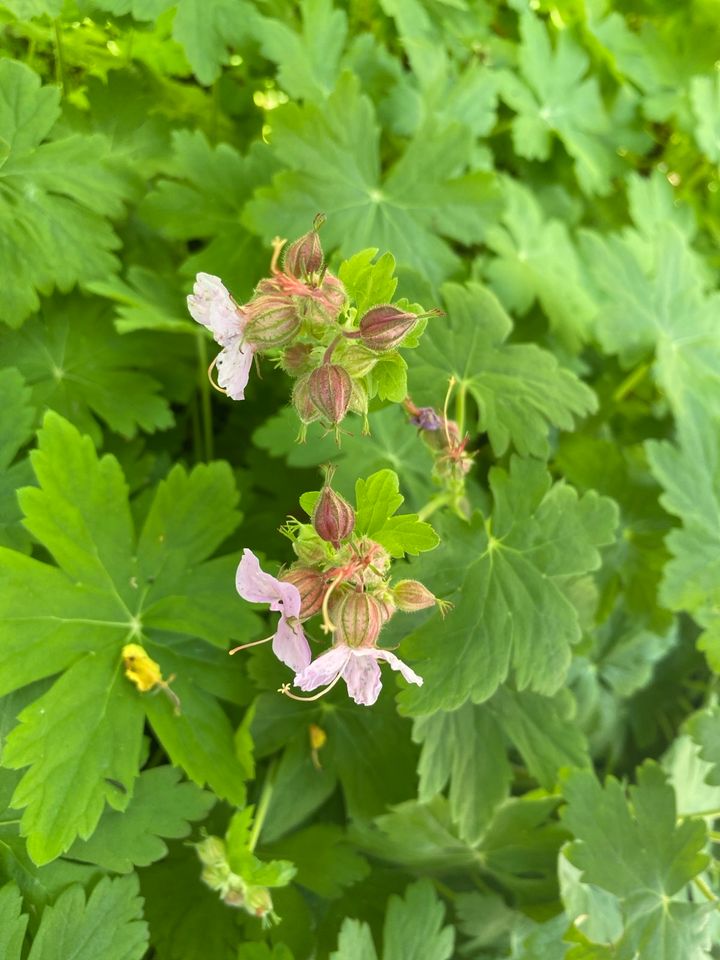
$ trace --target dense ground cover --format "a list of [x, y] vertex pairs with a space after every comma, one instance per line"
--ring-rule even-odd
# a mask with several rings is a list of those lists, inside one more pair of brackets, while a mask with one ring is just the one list
[[718, 955], [720, 768], [720, 302], [720, 22], [716, 0], [377, 0], [65, 0], [3, 0], [0, 12], [0, 949], [3, 960], [402, 960], [701, 960]]

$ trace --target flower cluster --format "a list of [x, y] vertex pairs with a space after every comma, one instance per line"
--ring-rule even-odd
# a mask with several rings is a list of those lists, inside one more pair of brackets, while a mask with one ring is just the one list
[[[345, 681], [350, 696], [358, 705], [374, 705], [381, 690], [380, 663], [384, 661], [411, 683], [422, 685], [422, 679], [390, 650], [377, 646], [383, 626], [399, 611], [411, 613], [436, 605], [442, 610], [447, 606], [418, 581], [406, 579], [390, 584], [391, 557], [382, 546], [367, 536], [355, 534], [355, 510], [331, 486], [332, 473], [328, 470], [325, 483], [315, 504], [310, 525], [292, 521], [283, 529], [291, 537], [297, 560], [277, 578], [262, 571], [254, 554], [246, 548], [238, 568], [236, 582], [239, 594], [248, 601], [269, 603], [271, 610], [281, 612], [275, 635], [254, 643], [272, 642], [274, 654], [295, 671], [294, 685], [304, 692], [324, 688], [313, 700], [330, 690], [341, 679]], [[332, 645], [314, 660], [302, 625], [316, 616], [321, 630], [332, 635]], [[280, 691], [298, 700], [287, 683]], [[246, 643], [232, 652], [254, 645]]]
[[358, 317], [341, 280], [327, 270], [318, 232], [324, 218], [318, 214], [310, 231], [289, 245], [280, 260], [286, 241], [275, 239], [269, 277], [261, 280], [249, 302], [238, 305], [219, 278], [203, 273], [198, 274], [193, 293], [186, 299], [191, 316], [209, 329], [222, 349], [209, 368], [216, 370], [217, 382], [214, 386], [233, 399], [242, 401], [255, 356], [267, 354], [294, 379], [292, 402], [301, 421], [301, 440], [311, 422], [319, 421], [339, 437], [339, 425], [350, 411], [362, 415], [366, 432], [368, 404], [377, 387], [370, 375], [380, 359], [386, 359], [412, 335], [421, 321], [440, 312], [418, 313], [408, 307], [380, 303]]
[[201, 879], [211, 889], [217, 892], [226, 905], [242, 909], [261, 920], [263, 927], [280, 921], [274, 911], [272, 897], [268, 887], [247, 882], [241, 875], [232, 870], [225, 841], [215, 836], [208, 836], [195, 846], [200, 860], [203, 865]]

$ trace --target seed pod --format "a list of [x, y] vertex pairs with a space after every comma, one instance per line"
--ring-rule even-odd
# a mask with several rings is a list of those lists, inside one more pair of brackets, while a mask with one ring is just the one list
[[353, 382], [347, 371], [341, 365], [330, 363], [324, 363], [309, 375], [308, 386], [310, 398], [324, 419], [331, 424], [338, 424], [346, 416], [352, 397]]
[[245, 329], [245, 340], [256, 350], [263, 350], [284, 346], [292, 341], [299, 331], [302, 321], [295, 304], [290, 297], [275, 293], [257, 295], [245, 306], [245, 312], [248, 319]]
[[281, 574], [280, 579], [284, 582], [291, 583], [297, 588], [301, 598], [300, 618], [304, 620], [311, 617], [321, 609], [327, 587], [325, 575], [318, 571], [307, 567], [295, 567], [289, 569]]
[[324, 216], [319, 215], [315, 220], [312, 230], [291, 244], [286, 250], [283, 261], [283, 268], [285, 272], [299, 279], [321, 271], [324, 264], [323, 252], [318, 232], [319, 228], [325, 220]]
[[341, 496], [330, 487], [328, 478], [315, 505], [312, 516], [312, 526], [321, 538], [338, 549], [341, 541], [350, 536], [355, 526], [355, 515], [352, 506]]
[[411, 613], [434, 606], [437, 602], [435, 595], [419, 581], [409, 579], [398, 582], [393, 588], [393, 597], [398, 608], [404, 612]]
[[364, 314], [360, 321], [359, 329], [361, 341], [372, 350], [379, 352], [391, 350], [398, 346], [418, 321], [419, 317], [415, 314], [390, 305], [381, 305], [371, 309]]
[[342, 595], [333, 612], [333, 617], [337, 630], [337, 639], [351, 647], [374, 646], [384, 624], [388, 619], [386, 606], [373, 595], [366, 592], [353, 590]]

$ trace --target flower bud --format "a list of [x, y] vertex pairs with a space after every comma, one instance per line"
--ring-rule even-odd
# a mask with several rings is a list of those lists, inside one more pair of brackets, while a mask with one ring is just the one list
[[353, 378], [361, 378], [367, 375], [378, 362], [378, 358], [376, 354], [358, 342], [345, 342], [340, 350], [339, 348], [337, 353], [341, 355], [342, 363], [345, 368]]
[[333, 617], [337, 630], [337, 639], [351, 647], [374, 646], [388, 617], [389, 607], [373, 595], [366, 592], [353, 590], [342, 595], [333, 611]]
[[361, 341], [372, 350], [379, 352], [389, 351], [398, 346], [415, 325], [419, 318], [417, 314], [399, 309], [391, 305], [383, 305], [374, 307], [365, 313], [360, 321], [359, 329]]
[[313, 347], [309, 344], [295, 343], [285, 349], [282, 354], [281, 363], [282, 368], [291, 376], [298, 377], [310, 370], [312, 364], [311, 357]]
[[226, 891], [231, 874], [230, 868], [226, 865], [210, 866], [204, 867], [201, 873], [201, 880], [211, 889], [215, 891]]
[[214, 836], [208, 836], [204, 839], [195, 845], [200, 862], [207, 866], [214, 867], [227, 862], [226, 846], [224, 842], [221, 838]]
[[324, 258], [318, 230], [326, 218], [319, 214], [315, 219], [313, 227], [309, 232], [291, 244], [286, 250], [283, 262], [283, 268], [285, 272], [299, 279], [321, 271], [324, 264]]
[[281, 574], [280, 579], [284, 582], [291, 583], [298, 589], [301, 599], [300, 617], [307, 620], [321, 609], [327, 586], [325, 575], [318, 571], [305, 567], [295, 567], [289, 569]]
[[297, 538], [293, 543], [293, 549], [300, 563], [305, 566], [312, 566], [327, 563], [328, 559], [328, 549], [326, 543], [313, 533], [311, 536]]
[[299, 331], [302, 321], [295, 304], [291, 298], [282, 294], [268, 293], [256, 296], [245, 306], [245, 313], [248, 319], [245, 329], [245, 340], [256, 350], [270, 349], [283, 346], [292, 341]]
[[337, 319], [347, 300], [347, 294], [344, 286], [341, 280], [329, 272], [326, 272], [319, 289], [321, 296], [319, 301], [326, 313], [329, 319], [333, 320]]
[[268, 921], [272, 922], [276, 922], [280, 919], [274, 914], [273, 907], [273, 903], [270, 891], [267, 887], [253, 886], [249, 886], [246, 891], [245, 900], [245, 908], [250, 914], [262, 919], [264, 927]]
[[341, 365], [330, 363], [324, 363], [309, 375], [308, 386], [310, 399], [325, 420], [332, 424], [338, 424], [345, 416], [351, 403], [353, 382], [347, 371]]
[[312, 525], [319, 536], [324, 540], [332, 544], [336, 549], [340, 547], [340, 542], [350, 536], [353, 531], [355, 523], [355, 515], [352, 506], [341, 496], [334, 491], [329, 484], [331, 474], [323, 487], [312, 514]]
[[393, 587], [392, 594], [397, 607], [403, 612], [412, 613], [435, 605], [437, 600], [433, 593], [420, 582], [408, 579], [400, 581]]
[[303, 376], [297, 380], [293, 387], [292, 398], [292, 403], [301, 421], [305, 424], [311, 423], [319, 419], [320, 415], [318, 410], [311, 398], [309, 388], [309, 376]]

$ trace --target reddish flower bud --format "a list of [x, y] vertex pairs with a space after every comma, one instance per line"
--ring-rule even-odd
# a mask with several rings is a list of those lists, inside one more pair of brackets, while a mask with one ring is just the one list
[[300, 279], [321, 271], [324, 264], [324, 258], [318, 230], [326, 218], [319, 214], [315, 219], [313, 229], [294, 242], [287, 248], [284, 256], [283, 265], [285, 272]]
[[398, 608], [403, 612], [412, 613], [435, 605], [437, 600], [433, 593], [420, 582], [408, 579], [399, 582], [392, 588], [393, 597]]
[[374, 351], [383, 352], [393, 349], [399, 345], [416, 323], [418, 319], [418, 315], [400, 309], [391, 305], [382, 305], [374, 307], [365, 313], [361, 319], [359, 327], [360, 338], [365, 345]]
[[330, 363], [324, 363], [310, 374], [308, 381], [309, 396], [317, 409], [327, 422], [331, 424], [337, 424], [345, 417], [351, 402], [353, 390], [353, 382], [347, 371], [341, 365]]
[[312, 525], [319, 536], [324, 540], [332, 544], [336, 549], [340, 546], [340, 542], [350, 536], [353, 531], [355, 523], [355, 515], [352, 506], [341, 496], [333, 490], [329, 484], [331, 473], [323, 487], [312, 514]]
[[281, 580], [292, 584], [298, 589], [301, 599], [300, 615], [303, 620], [309, 618], [320, 611], [327, 586], [325, 575], [317, 570], [305, 567], [295, 567], [287, 570], [280, 575]]
[[245, 329], [245, 340], [256, 350], [270, 349], [283, 346], [292, 341], [299, 331], [302, 321], [295, 304], [290, 297], [276, 293], [269, 293], [256, 296], [243, 308], [248, 319]]
[[374, 646], [384, 625], [388, 618], [386, 605], [370, 593], [353, 590], [342, 595], [333, 611], [333, 617], [337, 630], [337, 639], [351, 647]]
[[347, 295], [345, 288], [341, 280], [329, 272], [326, 272], [319, 289], [321, 296], [319, 301], [330, 319], [335, 320], [346, 303]]

